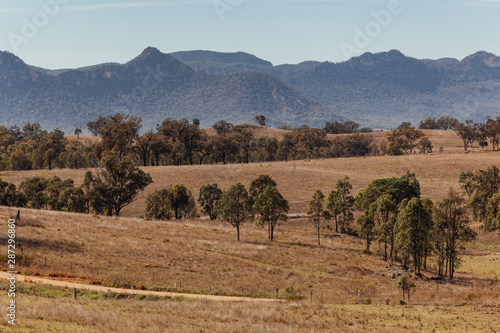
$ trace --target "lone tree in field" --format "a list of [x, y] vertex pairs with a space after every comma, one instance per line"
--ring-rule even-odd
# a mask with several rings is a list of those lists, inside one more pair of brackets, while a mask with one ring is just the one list
[[204, 212], [209, 216], [210, 220], [215, 220], [217, 217], [216, 204], [220, 199], [223, 191], [218, 188], [217, 184], [208, 184], [201, 187], [200, 189], [198, 201]]
[[447, 196], [440, 202], [434, 210], [434, 219], [436, 234], [436, 247], [438, 250], [438, 257], [442, 260], [438, 260], [439, 272], [442, 275], [443, 267], [443, 262], [450, 279], [453, 279], [455, 270], [459, 266], [460, 262], [459, 252], [465, 249], [465, 243], [471, 241], [476, 238], [476, 234], [469, 226], [469, 222], [465, 200], [452, 189], [450, 189]]
[[475, 190], [475, 185], [474, 174], [470, 171], [466, 172], [462, 172], [459, 177], [459, 180], [460, 186], [467, 195], [469, 200], [470, 200]]
[[289, 210], [289, 206], [288, 202], [281, 194], [275, 186], [267, 186], [262, 193], [258, 195], [253, 207], [255, 212], [260, 215], [257, 220], [257, 224], [262, 226], [267, 223], [269, 240], [274, 241], [274, 230], [276, 226], [280, 224], [280, 222], [286, 222], [288, 218], [287, 214]]
[[160, 190], [156, 190], [148, 194], [146, 202], [146, 217], [151, 218], [157, 220], [170, 220], [172, 216], [172, 210], [170, 202], [170, 194], [168, 189], [162, 189]]
[[81, 127], [77, 127], [77, 129], [76, 127], [74, 133], [77, 137], [77, 140], [79, 140], [80, 136], [82, 132], [82, 131]]
[[231, 186], [228, 191], [223, 193], [217, 205], [217, 209], [218, 217], [221, 221], [230, 223], [234, 227], [237, 229], [237, 239], [240, 240], [240, 226], [251, 217], [252, 211], [247, 190], [245, 188], [240, 182]]
[[249, 191], [250, 198], [252, 205], [254, 204], [257, 198], [268, 186], [272, 187], [276, 187], [277, 183], [268, 175], [260, 175], [259, 177], [251, 181]]
[[410, 301], [410, 297], [411, 291], [415, 291], [416, 287], [415, 283], [411, 280], [411, 277], [404, 275], [405, 276], [401, 276], [400, 280], [398, 281], [397, 288], [402, 290], [403, 294], [403, 303], [404, 301], [405, 293], [407, 293], [407, 298], [409, 303]]
[[146, 202], [146, 217], [161, 220], [170, 220], [173, 216], [176, 219], [180, 219], [184, 216], [185, 217], [195, 211], [195, 203], [190, 191], [182, 184], [178, 184], [167, 189], [156, 190], [148, 194]]
[[91, 201], [90, 203], [92, 207], [97, 214], [105, 214], [109, 216], [119, 215], [121, 209], [133, 202], [140, 191], [144, 190], [152, 181], [151, 176], [138, 168], [128, 159], [120, 161], [118, 156], [112, 151], [108, 151], [103, 155], [102, 162], [104, 165], [104, 170], [99, 171], [96, 177], [93, 176], [88, 179], [90, 188], [88, 195]]
[[266, 126], [266, 117], [263, 115], [256, 115], [255, 118], [256, 122], [261, 126]]
[[170, 205], [174, 211], [175, 219], [180, 219], [184, 216], [185, 217], [191, 212], [195, 209], [195, 205], [193, 197], [190, 191], [182, 184], [177, 184], [169, 189], [170, 195]]
[[335, 220], [335, 232], [339, 233], [338, 232], [338, 224], [339, 226], [338, 220], [341, 213], [341, 209], [339, 201], [339, 195], [338, 191], [332, 190], [329, 195], [327, 203], [327, 208], [329, 212], [329, 215], [331, 219]]
[[310, 217], [317, 231], [318, 242], [318, 246], [320, 246], [320, 233], [322, 225], [322, 220], [329, 216], [329, 212], [324, 210], [324, 201], [325, 197], [321, 190], [318, 189], [313, 196], [313, 197], [309, 204], [309, 209], [307, 213]]
[[464, 150], [467, 152], [469, 147], [471, 147], [476, 140], [478, 139], [478, 129], [477, 124], [476, 124], [471, 120], [466, 120], [465, 123], [459, 123], [455, 126], [455, 130], [457, 134], [463, 141]]
[[418, 140], [424, 136], [424, 134], [421, 130], [415, 129], [415, 127], [411, 126], [411, 123], [404, 122], [395, 130], [389, 132], [387, 138], [390, 143], [389, 152], [390, 155], [400, 155], [403, 151], [408, 154], [412, 154], [414, 149], [418, 144]]

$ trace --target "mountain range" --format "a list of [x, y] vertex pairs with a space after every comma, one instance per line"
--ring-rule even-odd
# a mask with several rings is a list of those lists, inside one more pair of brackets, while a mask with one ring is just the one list
[[98, 116], [118, 113], [129, 113], [143, 117], [143, 130], [152, 129], [166, 118], [199, 118], [203, 127], [208, 127], [218, 120], [223, 119], [235, 124], [252, 122], [256, 114], [264, 114], [272, 126], [285, 124], [295, 126], [306, 125], [322, 127], [326, 121], [352, 120], [377, 129], [389, 129], [404, 121], [417, 122], [429, 116], [451, 115], [461, 120], [470, 119], [482, 122], [488, 116], [498, 116], [500, 97], [500, 58], [487, 52], [478, 52], [460, 61], [456, 59], [421, 60], [409, 57], [396, 50], [374, 54], [369, 53], [338, 63], [309, 61], [300, 64], [275, 66], [270, 62], [244, 52], [224, 53], [205, 51], [189, 51], [166, 54], [149, 46], [138, 56], [125, 64], [109, 63], [76, 69], [48, 70], [31, 66], [9, 52], [0, 52], [0, 123], [8, 125], [38, 122], [46, 129], [59, 128], [68, 133]]
[[438, 117], [444, 115], [451, 115], [462, 121], [468, 119], [484, 121], [486, 117], [499, 115], [500, 95], [500, 58], [493, 54], [481, 51], [471, 55], [460, 61], [452, 58], [434, 60], [409, 58], [396, 50], [375, 54], [367, 53], [344, 62], [336, 63], [310, 61], [295, 65], [286, 65], [274, 66], [269, 63], [241, 54], [233, 54], [232, 59], [226, 54], [203, 51], [180, 52], [171, 54], [196, 70], [218, 75], [226, 75], [244, 70], [255, 70], [271, 74], [305, 95], [327, 106], [341, 109], [363, 125], [386, 129], [396, 126], [405, 120], [416, 123], [427, 117]]

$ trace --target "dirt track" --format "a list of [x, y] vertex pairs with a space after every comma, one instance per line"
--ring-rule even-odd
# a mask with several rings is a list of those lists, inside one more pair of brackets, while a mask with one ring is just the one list
[[[46, 284], [56, 286], [80, 289], [99, 292], [112, 292], [120, 294], [132, 294], [180, 297], [216, 301], [250, 302], [285, 302], [282, 299], [256, 298], [233, 296], [201, 295], [203, 294], [191, 294], [142, 290], [137, 290], [117, 288], [108, 287], [96, 285], [90, 285], [70, 282], [22, 275], [16, 275], [16, 282], [37, 283]], [[0, 279], [7, 280], [10, 276], [10, 274], [6, 272], [0, 272]]]

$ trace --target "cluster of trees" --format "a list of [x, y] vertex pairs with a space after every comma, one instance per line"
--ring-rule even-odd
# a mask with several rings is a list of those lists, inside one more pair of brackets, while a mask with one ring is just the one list
[[283, 161], [313, 158], [364, 156], [370, 153], [372, 142], [371, 137], [355, 134], [345, 137], [339, 137], [332, 141], [327, 138], [327, 134], [323, 129], [310, 128], [306, 126], [291, 130], [280, 140], [273, 138], [256, 137], [243, 125], [234, 126], [222, 119], [213, 125], [217, 135], [209, 136], [197, 126], [185, 119], [178, 120], [166, 119], [158, 128], [157, 132], [149, 132], [136, 138], [133, 148], [138, 155], [142, 165], [167, 165], [227, 163], [244, 163], [268, 161]]
[[269, 175], [262, 175], [251, 182], [248, 192], [241, 183], [234, 184], [226, 191], [221, 194], [219, 200], [215, 204], [215, 209], [218, 219], [224, 222], [230, 223], [237, 231], [237, 239], [240, 240], [240, 226], [245, 222], [252, 219], [255, 220], [256, 225], [263, 227], [267, 225], [269, 240], [273, 241], [275, 228], [282, 223], [287, 221], [288, 217], [289, 206], [288, 202], [281, 194], [277, 188], [276, 182]]
[[148, 194], [146, 202], [146, 217], [158, 220], [169, 220], [173, 218], [178, 219], [190, 217], [194, 217], [196, 214], [196, 205], [191, 192], [182, 184], [178, 184], [166, 189], [156, 190]]
[[106, 152], [102, 160], [104, 167], [95, 173], [86, 171], [82, 185], [76, 186], [73, 179], [63, 180], [56, 176], [49, 179], [42, 177], [33, 177], [23, 181], [17, 190], [16, 185], [0, 180], [0, 204], [8, 206], [25, 207], [29, 208], [82, 213], [93, 213], [99, 215], [118, 216], [122, 209], [134, 201], [139, 192], [152, 182], [150, 175], [139, 169], [129, 160], [120, 160], [111, 153]]
[[360, 128], [360, 124], [350, 121], [341, 122], [339, 121], [335, 121], [333, 122], [326, 122], [325, 126], [323, 129], [326, 133], [331, 134], [342, 134], [365, 133], [369, 133], [374, 131], [368, 127]]
[[432, 143], [428, 137], [427, 138], [421, 130], [414, 127], [408, 122], [403, 122], [398, 128], [388, 133], [387, 138], [389, 142], [388, 155], [395, 155], [412, 154], [415, 148], [419, 147], [421, 153], [433, 153], [433, 147]]
[[[354, 220], [354, 197], [350, 194], [352, 187], [347, 176], [346, 178], [338, 181], [335, 189], [330, 192], [327, 200], [326, 211], [324, 207], [325, 196], [320, 189], [315, 192], [312, 199], [309, 204], [309, 208], [307, 213], [310, 217], [317, 232], [318, 246], [320, 245], [320, 241], [321, 229], [325, 226], [323, 225], [329, 221], [335, 221], [335, 231], [339, 233], [339, 226], [341, 233], [353, 233], [353, 231], [350, 227], [350, 225]], [[326, 224], [326, 228], [333, 231], [333, 225]]]
[[357, 221], [360, 226], [359, 234], [366, 239], [366, 252], [370, 252], [370, 243], [372, 239], [384, 244], [384, 255], [386, 259], [393, 260], [397, 255], [406, 265], [411, 259], [415, 272], [419, 273], [421, 269], [427, 267], [427, 258], [433, 253], [437, 256], [438, 275], [448, 275], [451, 279], [460, 263], [459, 252], [463, 249], [465, 244], [476, 237], [469, 225], [468, 211], [464, 199], [452, 189], [442, 201], [436, 204], [427, 198], [420, 198], [420, 186], [414, 174], [408, 172], [400, 178], [379, 179], [373, 182], [365, 189], [359, 191], [356, 196], [356, 207], [364, 212]]
[[[207, 214], [211, 220], [219, 219], [232, 225], [237, 231], [237, 239], [240, 240], [240, 228], [246, 222], [254, 220], [257, 226], [267, 226], [269, 240], [273, 241], [276, 226], [287, 221], [289, 208], [288, 202], [278, 190], [276, 182], [269, 175], [262, 175], [251, 182], [249, 191], [240, 183], [234, 184], [226, 192], [219, 189], [217, 184], [208, 184], [200, 187], [198, 201], [203, 212]], [[196, 213], [196, 209], [194, 199], [190, 191], [181, 183], [168, 189], [156, 190], [148, 195], [146, 207], [146, 217], [155, 219], [164, 220], [174, 218], [179, 219], [183, 217], [192, 216]]]
[[[284, 161], [304, 159], [348, 157], [387, 154], [391, 155], [410, 154], [418, 147], [422, 153], [432, 153], [433, 145], [420, 129], [454, 129], [463, 138], [466, 149], [478, 139], [483, 146], [486, 138], [490, 138], [494, 148], [498, 148], [500, 137], [500, 118], [494, 120], [490, 119], [484, 124], [476, 124], [467, 120], [463, 125], [451, 117], [429, 118], [420, 123], [419, 130], [407, 123], [403, 123], [395, 130], [388, 134], [389, 147], [385, 146], [378, 147], [367, 133], [373, 131], [369, 128], [360, 128], [359, 124], [351, 121], [339, 122], [327, 122], [323, 129], [304, 126], [297, 128], [287, 128], [287, 133], [280, 139], [275, 138], [255, 137], [245, 125], [235, 125], [221, 119], [212, 126], [215, 131], [214, 136], [199, 128], [199, 120], [195, 119], [191, 122], [186, 119], [175, 120], [167, 118], [153, 130], [140, 134], [142, 118], [130, 115], [116, 114], [111, 116], [99, 117], [87, 124], [87, 129], [101, 140], [91, 145], [86, 145], [78, 141], [68, 141], [60, 130], [48, 132], [41, 129], [39, 124], [26, 123], [21, 130], [18, 126], [0, 126], [0, 170], [24, 170], [48, 168], [93, 168], [99, 166], [104, 151], [115, 150], [120, 158], [128, 157], [134, 164], [146, 166], [227, 163], [244, 163], [270, 161]], [[265, 126], [265, 116], [259, 115], [254, 118], [261, 125]], [[330, 139], [326, 134], [348, 134]], [[76, 136], [82, 133], [79, 126], [75, 131]]]
[[436, 120], [437, 119], [433, 117], [429, 117], [425, 119], [419, 123], [419, 129], [432, 130], [454, 130], [460, 122], [455, 118], [450, 116], [443, 116]]
[[42, 130], [38, 123], [27, 123], [21, 128], [14, 126], [7, 127], [0, 124], [0, 170], [26, 170], [48, 168], [46, 169], [59, 168], [74, 168], [95, 167], [97, 163], [94, 153], [91, 147], [86, 146], [77, 141], [70, 141], [65, 138], [63, 132], [57, 129], [53, 131], [49, 132]]
[[[453, 278], [455, 270], [460, 264], [459, 252], [463, 250], [466, 243], [474, 239], [476, 235], [469, 225], [468, 210], [465, 200], [452, 189], [441, 202], [435, 204], [428, 198], [420, 198], [420, 186], [414, 174], [408, 172], [400, 178], [395, 177], [375, 180], [367, 188], [359, 190], [354, 197], [350, 195], [351, 185], [348, 178], [339, 181], [335, 190], [330, 193], [325, 211], [324, 206], [325, 197], [320, 190], [316, 191], [309, 205], [308, 213], [318, 233], [318, 245], [320, 245], [320, 231], [324, 222], [335, 220], [335, 228], [337, 232], [345, 233], [356, 233], [366, 240], [366, 253], [370, 253], [370, 245], [374, 240], [384, 244], [384, 255], [387, 260], [401, 259], [406, 266], [411, 260], [416, 273], [427, 266], [427, 258], [432, 254], [436, 255], [439, 274]], [[352, 230], [349, 226], [354, 220], [354, 209], [362, 212], [357, 221], [360, 229]]]

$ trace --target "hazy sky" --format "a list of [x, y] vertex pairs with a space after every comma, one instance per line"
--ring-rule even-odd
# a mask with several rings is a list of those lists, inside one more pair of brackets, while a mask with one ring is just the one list
[[162, 1], [76, 0], [56, 0], [26, 1], [0, 0], [0, 50], [12, 52], [30, 64], [51, 69], [78, 67], [106, 62], [128, 62], [148, 46], [154, 46], [166, 53], [183, 50], [212, 50], [224, 52], [242, 51], [254, 54], [275, 64], [296, 63], [308, 60], [330, 61], [337, 62], [365, 52], [376, 52], [398, 49], [407, 55], [419, 58], [464, 57], [481, 49], [500, 55], [500, 0], [368, 0], [166, 0]]

